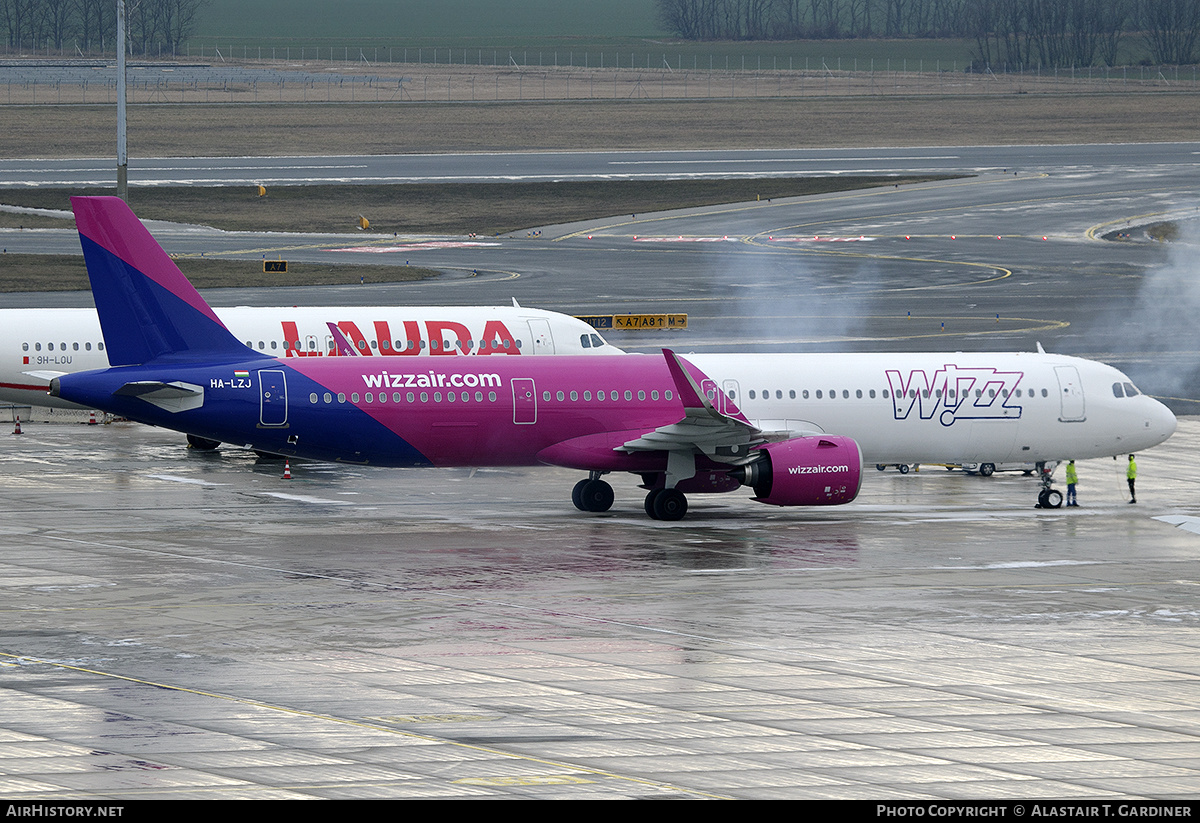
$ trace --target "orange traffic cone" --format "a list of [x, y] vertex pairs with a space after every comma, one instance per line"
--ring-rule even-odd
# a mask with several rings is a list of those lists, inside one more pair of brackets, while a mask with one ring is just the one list
[[16, 417], [15, 427], [13, 433], [14, 435], [18, 435], [22, 434], [21, 426], [19, 416]]
[[292, 480], [292, 475], [290, 467], [290, 461], [285, 459], [285, 465], [283, 474], [282, 479], [287, 480]]

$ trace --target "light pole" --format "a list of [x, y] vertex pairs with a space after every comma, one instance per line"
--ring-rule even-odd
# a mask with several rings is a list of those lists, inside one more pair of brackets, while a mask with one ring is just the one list
[[117, 195], [123, 200], [127, 201], [127, 165], [126, 124], [126, 64], [125, 60], [126, 34], [125, 0], [117, 0], [117, 103], [118, 107], [117, 128]]

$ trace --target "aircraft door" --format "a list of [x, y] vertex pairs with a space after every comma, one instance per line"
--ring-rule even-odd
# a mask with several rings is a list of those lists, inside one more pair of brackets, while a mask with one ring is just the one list
[[259, 370], [258, 375], [260, 390], [260, 422], [261, 426], [278, 427], [287, 425], [287, 397], [285, 373], [281, 370]]
[[726, 398], [724, 394], [717, 386], [716, 382], [710, 379], [704, 379], [701, 384], [701, 391], [712, 404], [715, 409], [722, 414], [726, 413], [725, 402]]
[[528, 323], [533, 339], [533, 354], [555, 354], [555, 348], [549, 321], [544, 319], [529, 319]]
[[513, 378], [512, 383], [514, 409], [513, 420], [514, 424], [525, 425], [537, 423], [537, 406], [536, 391], [534, 380], [529, 378]]
[[1055, 366], [1055, 372], [1060, 390], [1061, 412], [1059, 420], [1063, 422], [1080, 422], [1086, 420], [1084, 393], [1078, 370], [1073, 366]]
[[[723, 403], [732, 403], [732, 405], [740, 409], [741, 396], [740, 395], [740, 388], [737, 380], [731, 379], [725, 379], [722, 384], [724, 398]], [[727, 411], [724, 407], [722, 410]]]

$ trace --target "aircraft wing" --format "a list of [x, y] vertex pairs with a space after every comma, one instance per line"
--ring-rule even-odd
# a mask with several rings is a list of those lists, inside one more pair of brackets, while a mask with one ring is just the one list
[[[699, 386], [706, 378], [700, 371], [671, 350], [664, 349], [663, 353], [684, 409], [684, 417], [679, 422], [660, 427], [624, 444], [618, 449], [629, 452], [643, 451], [700, 452], [717, 461], [737, 466], [751, 461], [753, 446], [788, 439], [792, 433], [763, 431], [750, 423], [730, 399], [723, 397], [717, 389], [711, 398]], [[725, 411], [718, 410], [714, 404], [719, 399]]]

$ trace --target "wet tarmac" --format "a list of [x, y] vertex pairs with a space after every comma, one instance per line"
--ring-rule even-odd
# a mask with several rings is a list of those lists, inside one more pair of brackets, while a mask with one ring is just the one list
[[1138, 505], [1127, 504], [1123, 459], [1080, 462], [1080, 509], [1036, 510], [1036, 481], [1017, 473], [980, 478], [931, 466], [907, 475], [870, 469], [857, 502], [834, 510], [774, 509], [737, 494], [694, 498], [686, 521], [650, 522], [632, 478], [615, 478], [617, 504], [605, 515], [581, 515], [568, 500], [577, 473], [561, 470], [396, 470], [302, 464], [286, 482], [280, 465], [241, 451], [188, 452], [176, 434], [132, 425], [27, 425], [21, 437], [0, 433], [0, 763], [0, 796], [10, 799], [485, 797], [566, 798], [1195, 798], [1200, 796], [1200, 465], [1200, 419], [1185, 417], [1171, 442], [1139, 456]]

